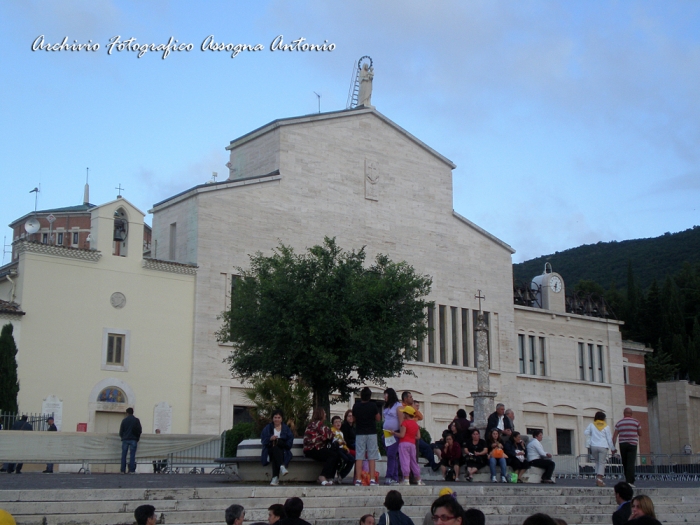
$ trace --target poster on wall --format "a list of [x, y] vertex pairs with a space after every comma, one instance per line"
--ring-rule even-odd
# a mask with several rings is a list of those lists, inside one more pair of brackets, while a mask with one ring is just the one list
[[49, 395], [43, 400], [42, 405], [42, 414], [50, 415], [53, 414], [54, 419], [54, 423], [59, 431], [61, 430], [62, 426], [62, 415], [63, 403], [57, 396], [53, 395]]

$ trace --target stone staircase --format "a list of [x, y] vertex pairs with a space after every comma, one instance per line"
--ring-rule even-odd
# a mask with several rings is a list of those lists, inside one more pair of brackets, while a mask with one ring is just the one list
[[[0, 490], [0, 507], [14, 515], [18, 525], [107, 525], [132, 524], [134, 508], [148, 502], [156, 507], [159, 523], [170, 525], [224, 523], [224, 510], [232, 503], [242, 504], [246, 510], [246, 522], [267, 521], [267, 508], [274, 503], [283, 503], [287, 497], [297, 496], [303, 498], [305, 507], [302, 517], [314, 525], [358, 525], [360, 516], [370, 512], [379, 517], [384, 510], [382, 505], [386, 492], [395, 487], [313, 486], [251, 486], [232, 485], [213, 488], [133, 489]], [[527, 516], [540, 511], [564, 519], [570, 524], [609, 524], [615, 507], [612, 488], [516, 485], [481, 485], [458, 483], [451, 484], [465, 508], [476, 507], [486, 513], [486, 525], [520, 525]], [[655, 504], [661, 523], [685, 523], [700, 524], [700, 489], [679, 487], [639, 489], [637, 493], [649, 495]], [[442, 485], [397, 487], [406, 503], [403, 510], [416, 524], [420, 525]]]

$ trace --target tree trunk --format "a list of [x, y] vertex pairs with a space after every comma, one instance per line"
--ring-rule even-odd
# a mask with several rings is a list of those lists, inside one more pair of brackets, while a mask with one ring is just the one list
[[319, 407], [323, 408], [325, 411], [328, 420], [330, 417], [330, 390], [326, 387], [313, 387], [313, 404], [314, 408]]

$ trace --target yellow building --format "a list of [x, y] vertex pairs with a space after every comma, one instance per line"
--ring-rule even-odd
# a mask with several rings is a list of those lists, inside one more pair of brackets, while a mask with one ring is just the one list
[[13, 244], [18, 258], [0, 269], [1, 322], [14, 324], [14, 336], [18, 347], [19, 407], [22, 412], [54, 412], [59, 430], [74, 431], [80, 428], [97, 432], [117, 432], [127, 406], [133, 407], [146, 432], [190, 433], [190, 414], [195, 266], [161, 261], [143, 256], [144, 213], [121, 197], [114, 201], [90, 208], [89, 249], [54, 245], [20, 239]]

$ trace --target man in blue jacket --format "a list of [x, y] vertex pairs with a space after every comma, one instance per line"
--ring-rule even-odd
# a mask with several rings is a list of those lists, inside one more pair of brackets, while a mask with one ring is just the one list
[[127, 416], [122, 420], [119, 433], [122, 443], [121, 465], [120, 470], [122, 474], [126, 474], [126, 461], [127, 453], [130, 449], [129, 473], [135, 473], [136, 469], [136, 463], [135, 458], [137, 445], [142, 431], [140, 420], [133, 415], [133, 408], [129, 407], [126, 411]]

